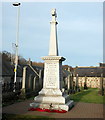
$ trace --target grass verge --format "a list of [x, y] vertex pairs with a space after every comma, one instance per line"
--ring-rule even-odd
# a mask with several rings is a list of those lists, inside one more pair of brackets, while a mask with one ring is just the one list
[[70, 98], [76, 102], [80, 102], [91, 103], [104, 104], [105, 104], [104, 97], [105, 99], [105, 96], [102, 96], [98, 94], [98, 89], [96, 88], [89, 88], [91, 89], [83, 90], [82, 91], [75, 94], [72, 94], [71, 93]]
[[44, 116], [40, 116], [28, 115], [23, 115], [9, 114], [3, 114], [2, 116], [2, 120], [53, 120], [55, 119]]

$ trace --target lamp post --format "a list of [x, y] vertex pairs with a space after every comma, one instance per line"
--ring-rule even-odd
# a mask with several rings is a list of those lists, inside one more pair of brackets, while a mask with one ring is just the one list
[[[17, 3], [13, 3], [13, 6], [17, 7], [17, 19], [16, 32], [16, 42], [15, 46], [16, 48], [15, 59], [15, 63], [14, 74], [15, 72], [14, 81], [14, 86], [15, 88], [16, 78], [17, 73], [18, 59], [18, 48], [19, 34], [19, 23], [20, 9], [20, 3], [16, 2]], [[15, 93], [15, 89], [14, 87], [14, 91]]]

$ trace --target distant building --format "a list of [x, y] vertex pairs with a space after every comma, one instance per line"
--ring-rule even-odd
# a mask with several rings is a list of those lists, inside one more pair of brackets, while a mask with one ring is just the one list
[[[102, 76], [104, 80], [105, 76], [105, 73], [104, 75], [105, 71], [105, 64], [103, 63], [98, 64], [101, 66], [97, 67], [92, 67], [94, 66], [87, 67], [89, 66], [85, 67], [78, 67], [78, 66], [74, 68], [74, 81], [76, 81], [76, 77], [78, 74], [78, 80], [79, 86], [82, 86], [83, 88], [85, 82], [87, 85], [87, 87], [98, 88], [102, 87], [101, 86], [101, 82]], [[105, 87], [105, 79], [103, 84], [104, 84]]]
[[100, 63], [100, 67], [105, 67], [105, 63]]
[[[10, 88], [11, 83], [14, 83], [14, 64], [11, 64], [11, 60], [10, 59], [6, 54], [2, 54], [2, 59], [0, 59], [0, 65], [2, 69], [1, 68], [0, 77], [0, 83], [4, 86], [5, 84], [5, 90], [7, 87]], [[23, 80], [23, 69], [26, 65], [27, 69], [26, 74], [26, 88], [30, 89], [29, 88], [33, 89], [33, 84], [32, 86], [34, 79], [34, 77], [37, 77], [36, 79], [37, 79], [38, 79], [37, 75], [35, 73], [30, 67], [29, 65], [30, 64], [32, 67], [35, 71], [37, 71], [38, 74], [40, 70], [42, 71], [41, 78], [43, 78], [43, 67], [36, 66], [32, 66], [32, 62], [30, 60], [29, 62], [29, 64], [24, 64], [18, 64], [17, 71], [16, 82], [21, 84]], [[36, 80], [36, 86], [38, 86], [35, 88], [41, 88], [42, 85], [41, 85], [39, 86], [38, 80]], [[42, 80], [41, 83], [42, 84]]]
[[[10, 83], [8, 82], [14, 82], [14, 65], [11, 65], [11, 61], [8, 60], [5, 55], [2, 55], [2, 61], [0, 61], [0, 66], [2, 66], [2, 72], [0, 72], [1, 74], [0, 75], [2, 78], [2, 83], [8, 83], [6, 82]], [[17, 76], [17, 80], [18, 82], [22, 81], [22, 66], [18, 65]]]

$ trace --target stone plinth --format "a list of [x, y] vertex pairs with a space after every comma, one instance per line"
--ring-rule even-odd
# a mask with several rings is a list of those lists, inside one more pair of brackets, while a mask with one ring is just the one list
[[43, 89], [40, 91], [38, 96], [34, 98], [34, 103], [31, 103], [30, 106], [35, 108], [37, 107], [41, 108], [50, 109], [50, 105], [52, 105], [52, 108], [55, 109], [60, 110], [60, 109], [68, 111], [70, 107], [71, 108], [74, 105], [72, 100], [71, 102], [70, 99], [68, 95], [62, 95], [62, 94], [61, 90], [60, 90], [62, 86], [61, 87], [62, 75], [62, 61], [66, 59], [65, 58], [58, 56], [47, 56], [42, 58], [42, 59], [46, 61], [45, 62], [44, 76]]

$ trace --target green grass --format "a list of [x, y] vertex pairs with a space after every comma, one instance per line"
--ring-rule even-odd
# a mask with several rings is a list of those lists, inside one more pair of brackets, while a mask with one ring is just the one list
[[74, 99], [74, 102], [79, 102], [92, 103], [98, 103], [96, 104], [100, 103], [98, 104], [103, 104], [103, 101], [105, 105], [105, 101], [103, 100], [105, 96], [102, 96], [98, 94], [98, 89], [96, 88], [89, 88], [91, 89], [83, 90], [82, 91], [75, 94], [70, 95], [70, 97], [73, 101]]
[[5, 120], [55, 120], [53, 119], [45, 116], [41, 116], [29, 115], [23, 115], [9, 114], [3, 114], [2, 119]]

